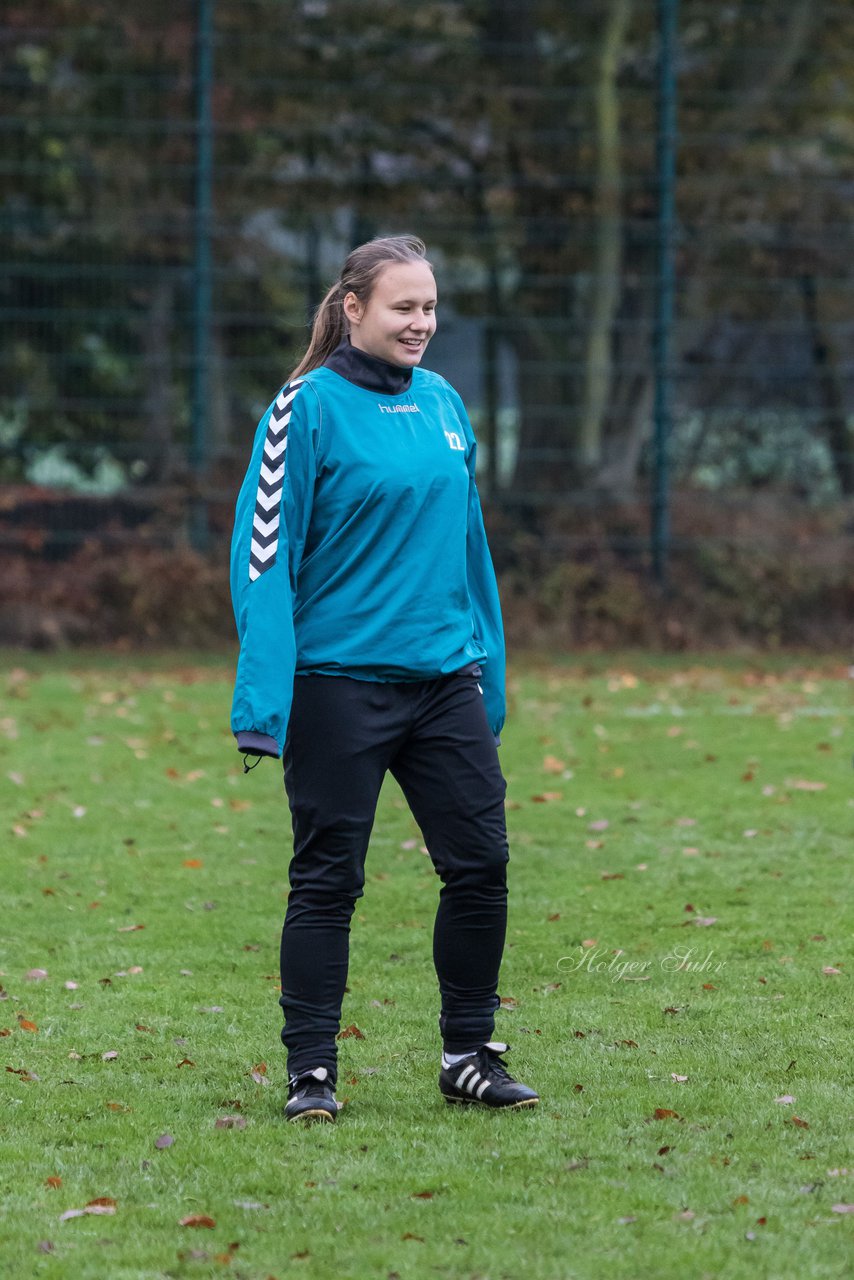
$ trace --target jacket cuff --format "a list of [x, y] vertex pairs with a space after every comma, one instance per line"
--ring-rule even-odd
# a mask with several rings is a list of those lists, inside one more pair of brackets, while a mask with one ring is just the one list
[[262, 756], [279, 757], [280, 753], [276, 740], [271, 736], [253, 731], [239, 731], [235, 734], [239, 752]]

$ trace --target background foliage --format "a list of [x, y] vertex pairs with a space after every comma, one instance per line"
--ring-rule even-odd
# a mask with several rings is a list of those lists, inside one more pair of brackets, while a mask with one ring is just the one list
[[[481, 438], [482, 489], [489, 499], [502, 568], [519, 569], [518, 537], [550, 538], [553, 564], [576, 560], [580, 541], [643, 555], [651, 409], [655, 226], [656, 5], [650, 0], [513, 3], [509, 0], [427, 0], [415, 7], [333, 0], [217, 0], [214, 11], [213, 322], [202, 465], [188, 471], [194, 278], [196, 0], [152, 1], [142, 10], [76, 0], [45, 0], [38, 10], [12, 3], [0, 28], [0, 213], [5, 261], [0, 283], [0, 434], [2, 479], [125, 495], [96, 522], [126, 531], [156, 513], [154, 540], [172, 545], [187, 523], [163, 512], [163, 493], [203, 496], [215, 535], [227, 532], [227, 511], [256, 420], [302, 352], [312, 309], [351, 244], [373, 234], [415, 229], [427, 240], [441, 280], [441, 324], [429, 357], [463, 392]], [[820, 508], [830, 514], [820, 561], [839, 578], [839, 543], [850, 531], [854, 468], [851, 422], [852, 227], [848, 213], [854, 158], [851, 112], [854, 10], [836, 0], [681, 0], [679, 25], [678, 280], [672, 455], [674, 550], [696, 574], [696, 545], [784, 556]], [[5, 491], [0, 536], [17, 547], [47, 526], [72, 551], [88, 521], [68, 504], [36, 522], [17, 489]]]

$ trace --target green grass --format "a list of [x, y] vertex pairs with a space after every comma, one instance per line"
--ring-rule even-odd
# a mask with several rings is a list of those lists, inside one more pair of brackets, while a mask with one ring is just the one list
[[[4, 657], [0, 733], [3, 858], [0, 1075], [0, 1267], [4, 1276], [97, 1278], [470, 1277], [486, 1280], [797, 1279], [851, 1275], [851, 1218], [833, 1207], [853, 1203], [851, 1022], [852, 696], [844, 664], [597, 658], [585, 666], [515, 664], [502, 758], [509, 785], [511, 908], [496, 1035], [512, 1044], [509, 1066], [543, 1095], [535, 1113], [494, 1114], [445, 1108], [436, 1089], [439, 1047], [431, 933], [438, 883], [396, 787], [385, 787], [369, 858], [366, 892], [355, 913], [346, 1019], [364, 1034], [340, 1041], [339, 1124], [305, 1129], [282, 1121], [285, 1082], [276, 971], [289, 856], [289, 820], [278, 766], [266, 763], [246, 778], [227, 729], [230, 670], [221, 660]], [[114, 1214], [60, 1219], [100, 1196], [116, 1200]], [[209, 1215], [213, 1229], [178, 1225], [189, 1214]], [[240, 1115], [245, 1128], [216, 1128], [226, 1115]]]

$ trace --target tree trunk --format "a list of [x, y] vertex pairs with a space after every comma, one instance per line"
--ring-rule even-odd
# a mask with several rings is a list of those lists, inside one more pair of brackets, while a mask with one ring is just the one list
[[585, 358], [578, 455], [580, 466], [588, 474], [601, 464], [603, 450], [603, 432], [612, 375], [612, 330], [620, 298], [622, 250], [622, 177], [619, 105], [617, 82], [620, 59], [631, 7], [631, 0], [612, 0], [603, 35], [596, 96], [597, 165], [594, 214], [596, 218], [594, 261], [591, 284], [592, 292]]
[[152, 292], [143, 333], [144, 368], [145, 372], [144, 419], [147, 425], [146, 438], [146, 482], [152, 484], [168, 483], [174, 473], [174, 443], [173, 438], [174, 392], [170, 341], [173, 325], [174, 288], [167, 280], [161, 280], [155, 285]]
[[854, 438], [848, 426], [845, 408], [845, 400], [839, 370], [838, 357], [821, 321], [814, 277], [805, 274], [800, 281], [806, 325], [810, 338], [813, 361], [817, 375], [819, 395], [823, 417], [822, 426], [828, 444], [833, 465], [842, 494], [847, 498], [854, 493]]
[[495, 92], [502, 92], [502, 110], [494, 116], [500, 164], [513, 199], [513, 219], [520, 238], [513, 248], [520, 283], [505, 297], [502, 336], [513, 349], [518, 362], [520, 424], [517, 455], [510, 490], [523, 496], [566, 491], [578, 481], [576, 464], [578, 376], [568, 368], [581, 360], [580, 344], [573, 350], [581, 326], [574, 316], [577, 268], [566, 240], [567, 207], [574, 194], [566, 188], [565, 175], [576, 169], [576, 143], [571, 123], [556, 131], [553, 108], [541, 91], [548, 82], [548, 64], [541, 51], [544, 6], [535, 0], [521, 5], [517, 0], [489, 0], [482, 27], [485, 66], [490, 69]]

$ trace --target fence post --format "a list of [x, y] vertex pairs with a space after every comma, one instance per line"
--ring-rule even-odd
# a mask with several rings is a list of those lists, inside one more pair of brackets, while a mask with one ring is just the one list
[[652, 523], [652, 556], [654, 577], [662, 588], [667, 588], [670, 539], [669, 514], [669, 452], [672, 421], [671, 403], [672, 375], [670, 364], [670, 344], [673, 322], [674, 272], [673, 247], [675, 191], [676, 129], [676, 81], [675, 58], [678, 0], [657, 0], [658, 51], [658, 73], [656, 151], [656, 181], [658, 194], [656, 240], [655, 318], [653, 338], [654, 398]]
[[206, 498], [202, 491], [208, 460], [207, 420], [209, 415], [210, 351], [212, 303], [212, 263], [211, 246], [213, 150], [212, 107], [214, 0], [196, 0], [195, 101], [195, 188], [193, 234], [193, 304], [191, 427], [189, 461], [193, 484], [190, 514], [190, 535], [193, 546], [200, 551], [206, 550], [209, 542], [208, 508]]

